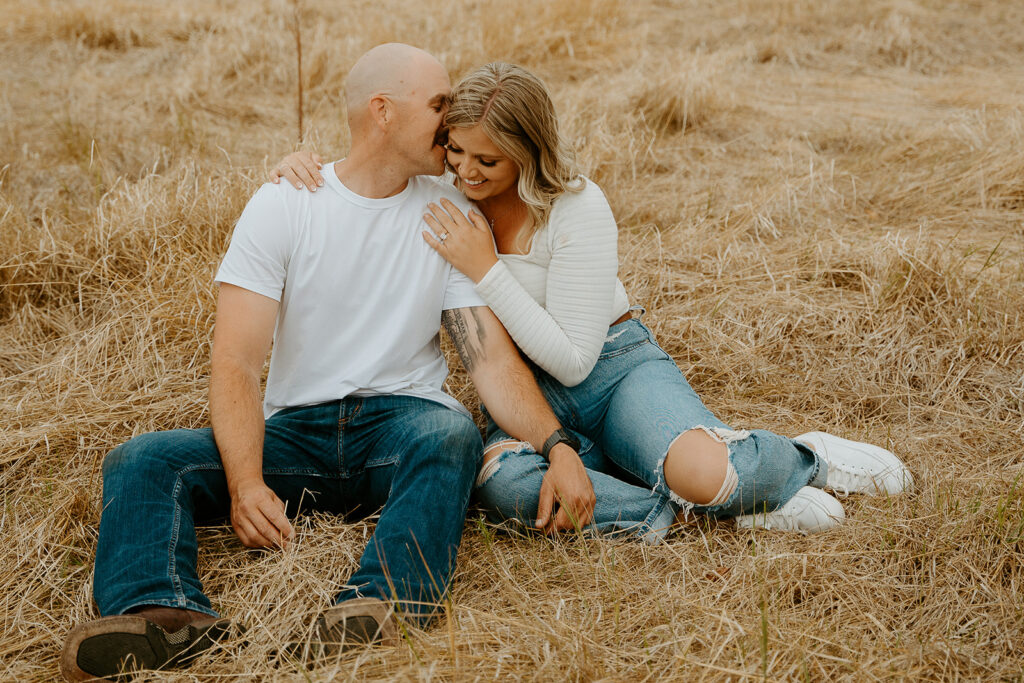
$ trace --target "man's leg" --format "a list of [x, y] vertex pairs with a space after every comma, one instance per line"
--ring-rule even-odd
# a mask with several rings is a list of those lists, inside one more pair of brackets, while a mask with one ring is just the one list
[[384, 505], [377, 526], [361, 558], [359, 567], [337, 599], [340, 604], [363, 596], [392, 602], [416, 623], [426, 624], [445, 595], [452, 575], [464, 525], [471, 488], [481, 461], [482, 441], [470, 417], [428, 400], [399, 396], [359, 398], [360, 404], [343, 430], [342, 459], [346, 470], [353, 475], [347, 485], [369, 505]]
[[[134, 659], [132, 666], [150, 668], [180, 661], [184, 643], [198, 640], [211, 620], [199, 623], [196, 618], [215, 616], [196, 573], [196, 524], [228, 518], [230, 503], [225, 477], [210, 429], [144, 434], [116, 448], [104, 461], [103, 510], [94, 579], [94, 596], [103, 617], [133, 613], [80, 626], [71, 632], [61, 663], [67, 677], [74, 679], [99, 675], [129, 658]], [[294, 511], [301, 497], [307, 507], [317, 491], [329, 492], [329, 499], [337, 499], [337, 403], [283, 411], [267, 422], [263, 460], [265, 481]]]
[[[181, 608], [216, 616], [196, 574], [196, 525], [229, 519], [231, 500], [211, 429], [146, 433], [116, 448], [104, 460], [103, 506], [94, 580], [94, 597], [102, 615], [121, 614], [143, 605]], [[336, 465], [338, 404], [325, 404], [280, 412], [267, 422], [263, 458], [264, 480], [288, 505], [288, 513], [293, 515], [301, 498], [308, 508], [318, 492], [335, 492], [339, 476]]]

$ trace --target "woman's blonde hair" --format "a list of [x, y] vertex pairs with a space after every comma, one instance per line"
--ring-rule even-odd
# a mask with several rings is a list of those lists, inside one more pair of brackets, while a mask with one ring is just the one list
[[481, 67], [461, 80], [455, 87], [445, 122], [450, 128], [465, 128], [479, 125], [501, 152], [515, 163], [519, 169], [518, 194], [525, 203], [533, 221], [533, 229], [521, 237], [527, 238], [546, 223], [555, 199], [566, 191], [579, 191], [582, 187], [573, 152], [560, 136], [554, 106], [543, 81], [521, 67], [503, 62], [494, 62]]

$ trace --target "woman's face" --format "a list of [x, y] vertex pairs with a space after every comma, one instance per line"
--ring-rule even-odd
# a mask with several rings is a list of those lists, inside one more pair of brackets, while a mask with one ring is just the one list
[[457, 186], [470, 200], [478, 201], [494, 197], [515, 188], [519, 175], [519, 170], [515, 162], [504, 155], [484, 132], [482, 126], [478, 125], [468, 128], [450, 128], [448, 134], [447, 161], [458, 177]]

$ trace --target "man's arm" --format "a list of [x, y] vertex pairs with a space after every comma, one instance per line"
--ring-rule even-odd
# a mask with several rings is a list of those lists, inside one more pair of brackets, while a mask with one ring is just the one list
[[285, 514], [284, 503], [265, 485], [262, 474], [262, 456], [265, 424], [262, 412], [260, 382], [263, 365], [271, 345], [279, 302], [240, 287], [222, 283], [219, 294], [211, 360], [210, 411], [214, 435], [224, 468], [231, 500], [231, 521], [236, 534], [246, 547], [281, 547], [294, 532]]
[[[482, 401], [497, 424], [514, 438], [530, 443], [538, 453], [549, 436], [561, 426], [502, 324], [486, 306], [444, 310], [442, 321], [468, 372]], [[566, 444], [559, 444], [550, 451], [550, 465], [544, 477], [540, 493], [536, 526], [549, 532], [581, 527], [590, 522], [596, 500], [591, 483], [577, 453]], [[551, 515], [556, 500], [561, 504], [557, 514]]]

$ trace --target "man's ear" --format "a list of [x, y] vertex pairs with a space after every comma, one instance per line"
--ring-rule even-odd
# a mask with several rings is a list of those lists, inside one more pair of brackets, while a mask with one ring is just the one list
[[371, 118], [375, 125], [381, 129], [386, 129], [393, 119], [395, 112], [395, 106], [393, 101], [385, 95], [379, 94], [370, 98], [369, 105], [369, 110]]

